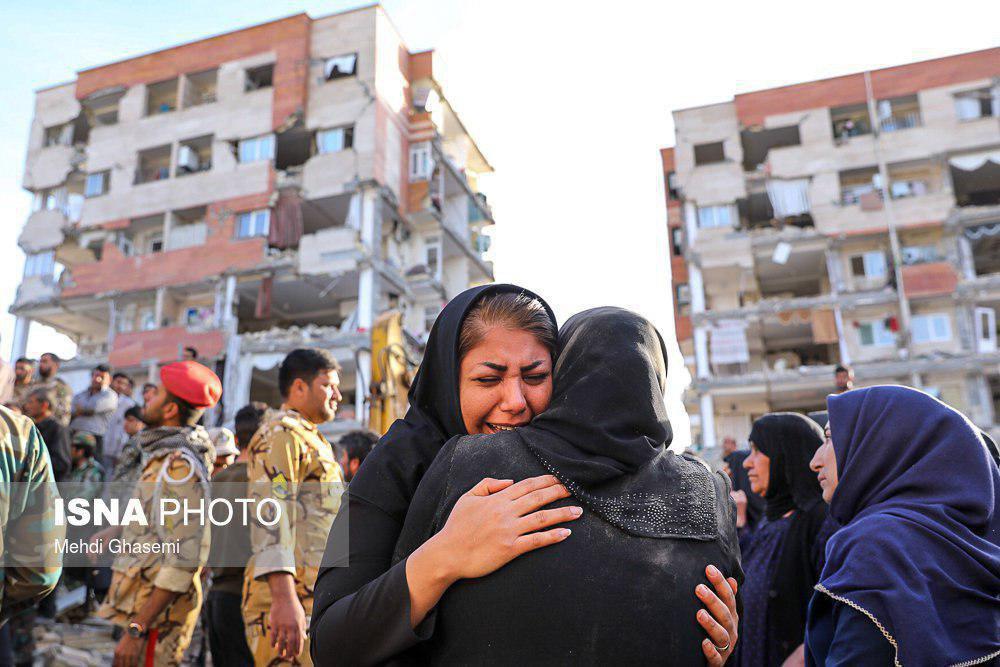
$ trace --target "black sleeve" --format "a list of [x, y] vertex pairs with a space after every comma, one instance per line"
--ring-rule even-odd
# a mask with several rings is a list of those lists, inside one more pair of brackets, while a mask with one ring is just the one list
[[346, 496], [346, 512], [343, 507], [334, 521], [321, 570], [314, 589], [314, 606], [310, 632], [312, 657], [315, 665], [366, 665], [379, 663], [407, 649], [428, 636], [433, 629], [433, 618], [428, 618], [415, 632], [410, 626], [410, 603], [404, 561], [390, 568], [393, 552], [400, 530], [398, 523], [373, 504], [348, 492]]
[[[436, 610], [432, 610], [416, 630], [410, 626], [410, 601], [405, 558], [413, 550], [397, 551], [397, 544], [414, 540], [417, 547], [433, 533], [433, 517], [446, 483], [453, 447], [445, 447], [425, 475], [412, 500], [404, 527], [373, 503], [346, 490], [346, 504], [334, 521], [328, 541], [321, 570], [314, 590], [314, 606], [311, 624], [311, 651], [315, 665], [369, 665], [386, 661], [430, 637], [434, 630]], [[394, 552], [403, 558], [393, 565]]]
[[825, 667], [878, 667], [895, 664], [894, 648], [881, 633], [871, 619], [847, 605], [837, 602], [834, 606], [834, 637], [826, 656]]

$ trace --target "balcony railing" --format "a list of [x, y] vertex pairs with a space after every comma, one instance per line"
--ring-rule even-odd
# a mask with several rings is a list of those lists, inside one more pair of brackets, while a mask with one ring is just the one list
[[919, 112], [908, 112], [910, 113], [896, 114], [880, 119], [880, 125], [883, 132], [891, 132], [916, 127], [921, 125], [921, 120]]

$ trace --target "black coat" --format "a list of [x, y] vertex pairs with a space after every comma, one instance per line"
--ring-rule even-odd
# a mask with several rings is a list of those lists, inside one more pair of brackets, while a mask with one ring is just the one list
[[72, 467], [70, 451], [70, 433], [69, 428], [63, 425], [54, 418], [50, 417], [37, 423], [36, 427], [44, 442], [51, 461], [54, 477], [57, 482], [62, 482], [67, 478]]
[[[695, 620], [700, 604], [694, 588], [705, 581], [704, 569], [710, 563], [742, 582], [734, 514], [728, 478], [716, 473], [714, 480], [714, 506], [719, 532], [713, 540], [632, 536], [585, 508], [583, 516], [567, 526], [574, 532], [563, 542], [519, 557], [491, 575], [454, 584], [443, 596], [431, 620], [434, 635], [405, 655], [412, 662], [436, 664], [501, 665], [559, 664], [588, 665], [637, 664], [703, 665], [701, 643], [706, 635]], [[428, 525], [434, 533], [440, 529], [458, 498], [484, 477], [520, 479], [548, 473], [515, 433], [488, 436], [468, 436], [450, 441], [425, 476], [415, 496], [401, 536], [398, 557], [422, 544]], [[704, 464], [678, 455], [676, 463], [683, 469]], [[570, 497], [548, 507], [578, 504]]]

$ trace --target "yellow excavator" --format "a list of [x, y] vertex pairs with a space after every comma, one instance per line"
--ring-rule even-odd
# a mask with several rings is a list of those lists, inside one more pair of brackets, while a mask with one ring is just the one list
[[368, 429], [379, 435], [384, 434], [395, 420], [404, 416], [408, 406], [408, 394], [418, 363], [413, 359], [412, 350], [402, 325], [402, 313], [396, 309], [381, 314], [374, 323], [371, 333], [371, 362], [369, 390], [369, 410]]

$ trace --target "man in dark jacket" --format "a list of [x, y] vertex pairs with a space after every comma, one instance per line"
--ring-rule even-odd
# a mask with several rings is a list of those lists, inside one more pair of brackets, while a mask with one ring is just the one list
[[66, 480], [72, 467], [70, 452], [70, 429], [56, 419], [53, 412], [54, 398], [50, 389], [42, 387], [33, 390], [28, 394], [22, 406], [22, 410], [27, 417], [31, 418], [43, 440], [51, 460], [54, 477], [58, 483]]

